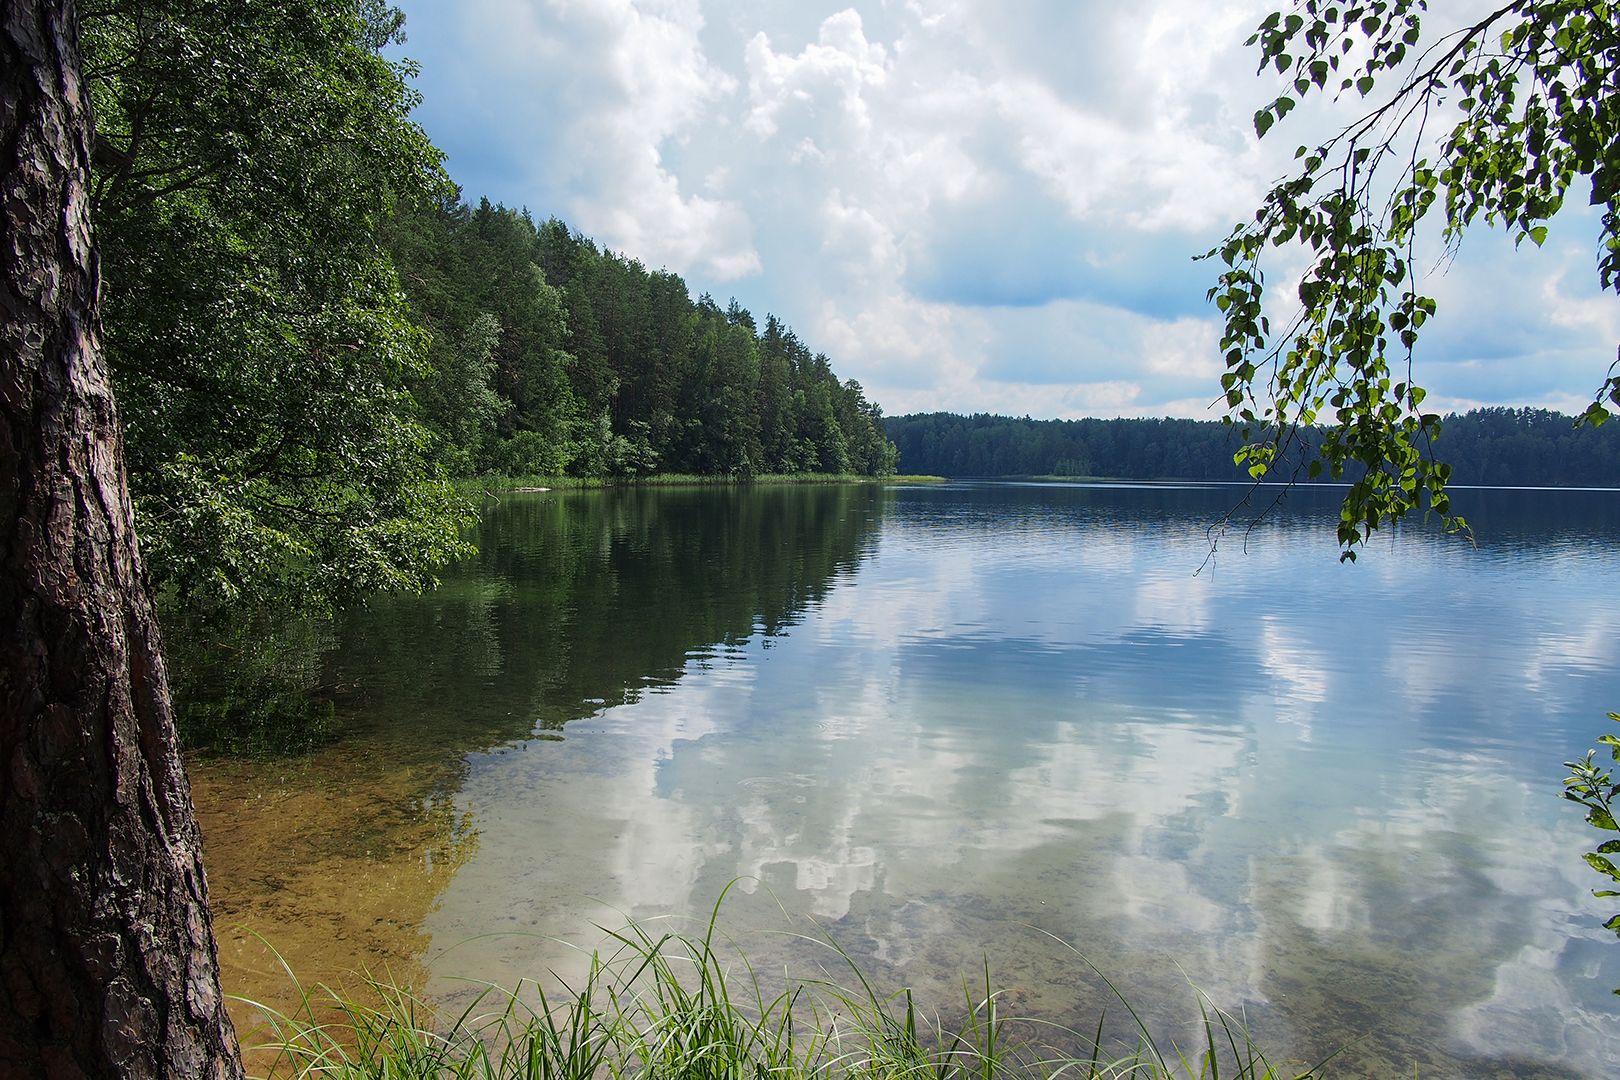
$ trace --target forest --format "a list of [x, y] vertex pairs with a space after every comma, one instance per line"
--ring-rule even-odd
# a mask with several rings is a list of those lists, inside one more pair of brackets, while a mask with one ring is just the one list
[[606, 251], [554, 218], [537, 225], [528, 214], [483, 201], [474, 207], [451, 197], [401, 205], [384, 233], [414, 319], [431, 335], [427, 372], [408, 380], [408, 388], [430, 433], [433, 457], [450, 475], [560, 475], [631, 478], [656, 472], [739, 477], [792, 473], [882, 475], [893, 471], [896, 453], [883, 436], [881, 411], [853, 380], [840, 383], [825, 355], [815, 352], [772, 315], [762, 326], [733, 299], [723, 311], [707, 293], [694, 302], [682, 277]]
[[[898, 468], [904, 472], [960, 477], [1058, 476], [1248, 482], [1250, 474], [1232, 458], [1243, 443], [1233, 428], [1221, 422], [1180, 419], [1117, 419], [1039, 420], [983, 414], [932, 413], [890, 417], [885, 421], [887, 434], [899, 448]], [[1620, 425], [1574, 427], [1575, 418], [1545, 409], [1484, 408], [1442, 416], [1440, 436], [1431, 447], [1435, 456], [1452, 466], [1452, 484], [1497, 486], [1608, 487], [1620, 483]], [[1306, 432], [1300, 449], [1309, 461], [1320, 433]], [[1309, 482], [1303, 470], [1290, 469], [1285, 461], [1277, 477]]]
[[124, 424], [129, 475], [143, 557], [162, 604], [172, 611], [326, 610], [383, 592], [430, 589], [438, 568], [471, 552], [464, 533], [475, 513], [451, 482], [487, 474], [629, 479], [656, 471], [743, 478], [769, 473], [885, 474], [895, 463], [878, 408], [781, 322], [690, 295], [683, 279], [607, 251], [555, 219], [541, 223], [504, 206], [464, 202], [439, 153], [411, 118], [410, 65], [389, 63], [379, 51], [402, 34], [403, 15], [376, 2], [349, 7], [255, 5], [241, 11], [184, 6], [162, 16], [96, 4], [85, 11], [86, 76], [98, 115], [92, 209], [104, 281], [104, 344]]

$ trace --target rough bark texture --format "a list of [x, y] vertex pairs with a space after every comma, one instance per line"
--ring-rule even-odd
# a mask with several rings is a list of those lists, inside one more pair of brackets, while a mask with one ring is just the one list
[[198, 832], [177, 750], [152, 607], [139, 569], [118, 421], [99, 341], [96, 262], [88, 218], [89, 107], [80, 78], [76, 17], [71, 0], [0, 0], [0, 562], [0, 998], [0, 1078], [241, 1077], [240, 1059], [220, 991]]

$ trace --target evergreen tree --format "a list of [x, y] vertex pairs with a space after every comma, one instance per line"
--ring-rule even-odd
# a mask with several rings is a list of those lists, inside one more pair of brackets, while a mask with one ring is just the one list
[[[453, 198], [403, 204], [388, 236], [414, 316], [432, 335], [433, 374], [413, 382], [425, 422], [435, 432], [437, 461], [458, 474], [496, 472], [631, 477], [656, 470], [744, 478], [764, 473], [817, 472], [891, 474], [898, 456], [883, 429], [881, 411], [856, 382], [840, 383], [825, 356], [813, 353], [773, 316], [764, 327], [733, 298], [724, 310], [707, 294], [693, 301], [682, 278], [604, 250], [555, 219], [536, 225], [527, 214], [483, 201], [474, 209]], [[493, 324], [500, 330], [491, 353], [501, 407], [471, 390], [475, 356]]]

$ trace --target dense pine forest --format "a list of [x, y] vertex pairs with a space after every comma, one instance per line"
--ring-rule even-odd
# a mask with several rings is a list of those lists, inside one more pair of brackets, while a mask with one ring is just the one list
[[[1249, 481], [1248, 472], [1233, 463], [1233, 453], [1241, 444], [1234, 430], [1221, 422], [1180, 419], [1094, 419], [1045, 421], [983, 414], [934, 413], [889, 417], [885, 431], [899, 448], [899, 469], [905, 472], [961, 477], [1066, 476], [1213, 481]], [[1452, 483], [1461, 485], [1602, 487], [1620, 485], [1620, 424], [1575, 428], [1573, 417], [1542, 409], [1485, 408], [1446, 416], [1433, 453], [1453, 467]]]
[[409, 384], [440, 462], [453, 476], [487, 473], [630, 477], [655, 472], [744, 477], [775, 473], [885, 474], [893, 471], [896, 452], [883, 436], [881, 412], [854, 381], [840, 382], [825, 355], [814, 352], [771, 315], [762, 326], [733, 299], [723, 310], [707, 295], [693, 301], [682, 278], [602, 249], [555, 218], [537, 225], [528, 215], [483, 200], [476, 208], [453, 199], [401, 206], [386, 234], [412, 314], [431, 335], [428, 373]]

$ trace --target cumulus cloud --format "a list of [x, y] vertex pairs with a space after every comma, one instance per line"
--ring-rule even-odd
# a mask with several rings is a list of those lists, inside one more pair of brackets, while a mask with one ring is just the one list
[[711, 196], [714, 188], [702, 174], [687, 180], [670, 167], [667, 145], [691, 125], [707, 121], [714, 104], [736, 91], [736, 79], [707, 59], [699, 41], [704, 19], [696, 0], [573, 2], [569, 0], [477, 0], [460, 6], [423, 5], [409, 12], [413, 44], [431, 38], [424, 68], [424, 118], [434, 139], [449, 152], [451, 170], [473, 197], [484, 194], [569, 218], [572, 224], [653, 265], [674, 265], [723, 281], [758, 272], [762, 263], [751, 242], [748, 213], [736, 202]]
[[[1091, 414], [1206, 415], [1218, 389], [1218, 324], [1203, 298], [1214, 271], [1190, 256], [1210, 248], [1288, 167], [1293, 143], [1344, 118], [1347, 106], [1313, 105], [1290, 119], [1293, 130], [1259, 143], [1251, 131], [1252, 108], [1272, 90], [1240, 43], [1268, 6], [1256, 0], [1206, 4], [1159, 0], [1129, 8], [1092, 2], [948, 0], [813, 5], [727, 0], [418, 0], [408, 3], [411, 54], [422, 61], [423, 121], [468, 191], [563, 217], [616, 251], [686, 274], [691, 285], [781, 316], [892, 412], [924, 408], [993, 409], [1044, 416]], [[1470, 243], [1433, 279], [1443, 312], [1423, 345], [1431, 402], [1574, 405], [1599, 382], [1620, 331], [1620, 303], [1595, 287], [1592, 217], [1578, 214], [1547, 252], [1516, 252], [1498, 237]], [[1445, 22], [1462, 1], [1438, 6], [1431, 22]]]

